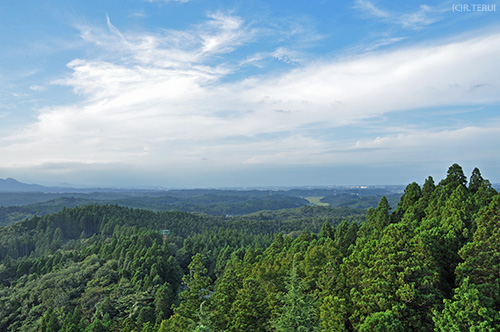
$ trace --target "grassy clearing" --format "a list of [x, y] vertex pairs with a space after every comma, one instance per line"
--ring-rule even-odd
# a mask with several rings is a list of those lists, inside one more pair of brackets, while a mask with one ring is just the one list
[[313, 197], [306, 197], [304, 198], [310, 202], [308, 203], [314, 204], [312, 205], [325, 206], [329, 206], [330, 204], [319, 201], [324, 197], [319, 197], [315, 196]]

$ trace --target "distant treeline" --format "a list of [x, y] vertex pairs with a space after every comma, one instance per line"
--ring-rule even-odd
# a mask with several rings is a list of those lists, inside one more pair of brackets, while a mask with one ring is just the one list
[[324, 197], [321, 201], [335, 207], [342, 207], [365, 210], [371, 207], [376, 207], [382, 196], [386, 196], [391, 206], [396, 206], [401, 193], [394, 192], [395, 188], [388, 189], [378, 188], [369, 189], [349, 188], [336, 190], [330, 189], [295, 189], [284, 191], [250, 190], [224, 190], [204, 189], [160, 191], [144, 192], [140, 191], [122, 192], [68, 193], [12, 193], [8, 195], [0, 192], [0, 226], [8, 225], [29, 218], [58, 212], [65, 208], [70, 208], [87, 205], [98, 205], [115, 204], [128, 207], [147, 209], [154, 211], [178, 211], [202, 213], [210, 215], [223, 216], [229, 215], [236, 216], [254, 213], [259, 211], [289, 209], [309, 205], [305, 197], [318, 195]]

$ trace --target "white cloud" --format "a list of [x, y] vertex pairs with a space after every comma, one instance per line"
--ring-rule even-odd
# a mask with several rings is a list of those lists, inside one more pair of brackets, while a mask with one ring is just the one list
[[[71, 87], [84, 98], [81, 103], [41, 109], [36, 122], [17, 135], [1, 139], [0, 146], [4, 167], [27, 167], [61, 163], [68, 165], [123, 165], [165, 170], [267, 164], [330, 164], [378, 162], [386, 158], [398, 159], [405, 150], [409, 159], [427, 158], [429, 146], [435, 159], [442, 155], [435, 147], [456, 151], [451, 147], [470, 139], [468, 147], [475, 152], [471, 156], [479, 157], [480, 151], [471, 147], [479, 141], [498, 136], [498, 127], [485, 128], [471, 127], [451, 131], [427, 132], [422, 130], [411, 133], [392, 132], [376, 140], [334, 141], [313, 133], [317, 130], [335, 130], [384, 114], [430, 107], [493, 104], [500, 104], [500, 62], [500, 33], [493, 33], [479, 37], [370, 53], [362, 55], [303, 63], [288, 71], [240, 79], [232, 78], [238, 69], [226, 56], [240, 46], [255, 41], [256, 35], [241, 18], [225, 13], [213, 13], [206, 22], [185, 31], [171, 31], [146, 35], [119, 31], [109, 22], [109, 33], [86, 28], [82, 33], [83, 39], [104, 49], [104, 55], [94, 59], [76, 59], [68, 64], [73, 75], [57, 82]], [[490, 140], [488, 154], [499, 140]], [[281, 49], [281, 56], [290, 56], [286, 49]], [[260, 61], [257, 54], [247, 62]]]
[[378, 7], [368, 0], [356, 0], [354, 8], [358, 9], [367, 15], [378, 19], [388, 23], [394, 24], [411, 29], [420, 29], [436, 22], [444, 11], [450, 10], [448, 8], [444, 9], [442, 7], [433, 7], [426, 5], [420, 5], [416, 11], [403, 13], [401, 12], [394, 12], [382, 9]]
[[46, 87], [45, 86], [37, 85], [32, 85], [28, 88], [30, 88], [30, 90], [35, 91], [42, 91], [46, 90]]
[[207, 23], [200, 26], [200, 37], [202, 41], [202, 48], [201, 50], [202, 54], [215, 54], [231, 52], [236, 47], [244, 43], [248, 40], [247, 38], [245, 29], [242, 29], [243, 21], [241, 18], [234, 16], [230, 16], [220, 12], [208, 15], [210, 19]]
[[393, 37], [391, 38], [385, 38], [378, 40], [374, 41], [373, 43], [363, 47], [362, 49], [363, 53], [364, 53], [377, 50], [379, 48], [389, 45], [394, 44], [406, 39], [406, 37]]
[[273, 57], [280, 61], [290, 64], [296, 64], [300, 62], [301, 61], [299, 56], [296, 51], [292, 51], [284, 47], [278, 47], [272, 54]]
[[412, 28], [417, 28], [429, 25], [435, 22], [436, 18], [431, 16], [432, 13], [436, 12], [436, 9], [426, 5], [421, 5], [417, 11], [415, 12], [402, 15], [402, 16], [399, 22], [403, 27]]
[[371, 16], [377, 17], [380, 18], [387, 18], [391, 16], [388, 12], [377, 7], [371, 2], [367, 0], [356, 0], [355, 3], [355, 8], [359, 9]]
[[[436, 160], [453, 162], [454, 159], [460, 159], [461, 162], [481, 162], [489, 159], [492, 154], [493, 156], [498, 148], [497, 142], [500, 140], [500, 126], [480, 127], [475, 127], [471, 126], [452, 130], [444, 130], [438, 131], [420, 130], [401, 134], [382, 137], [378, 137], [372, 140], [360, 140], [346, 150], [353, 153], [357, 150], [363, 150], [363, 156], [376, 163], [385, 162], [415, 162]], [[362, 161], [361, 154], [355, 154], [355, 158], [359, 158], [358, 161]], [[421, 158], [426, 155], [428, 158]]]

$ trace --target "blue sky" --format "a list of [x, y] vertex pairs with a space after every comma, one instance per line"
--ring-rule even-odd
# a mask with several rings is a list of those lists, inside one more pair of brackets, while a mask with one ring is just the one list
[[422, 182], [429, 175], [441, 180], [450, 164], [460, 163], [468, 175], [476, 165], [490, 181], [500, 183], [500, 1], [202, 1], [133, 0], [121, 1], [22, 1], [4, 0], [0, 4], [0, 178], [14, 177], [22, 181], [53, 185], [65, 183], [78, 186], [191, 187], [335, 185], [350, 184], [405, 184], [413, 181]]

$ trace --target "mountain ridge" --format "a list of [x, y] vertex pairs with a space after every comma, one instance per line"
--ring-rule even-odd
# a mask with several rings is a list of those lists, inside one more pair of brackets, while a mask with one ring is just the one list
[[0, 191], [5, 192], [35, 192], [46, 191], [50, 188], [40, 185], [36, 184], [27, 184], [19, 181], [13, 178], [8, 178], [4, 179], [0, 179]]

